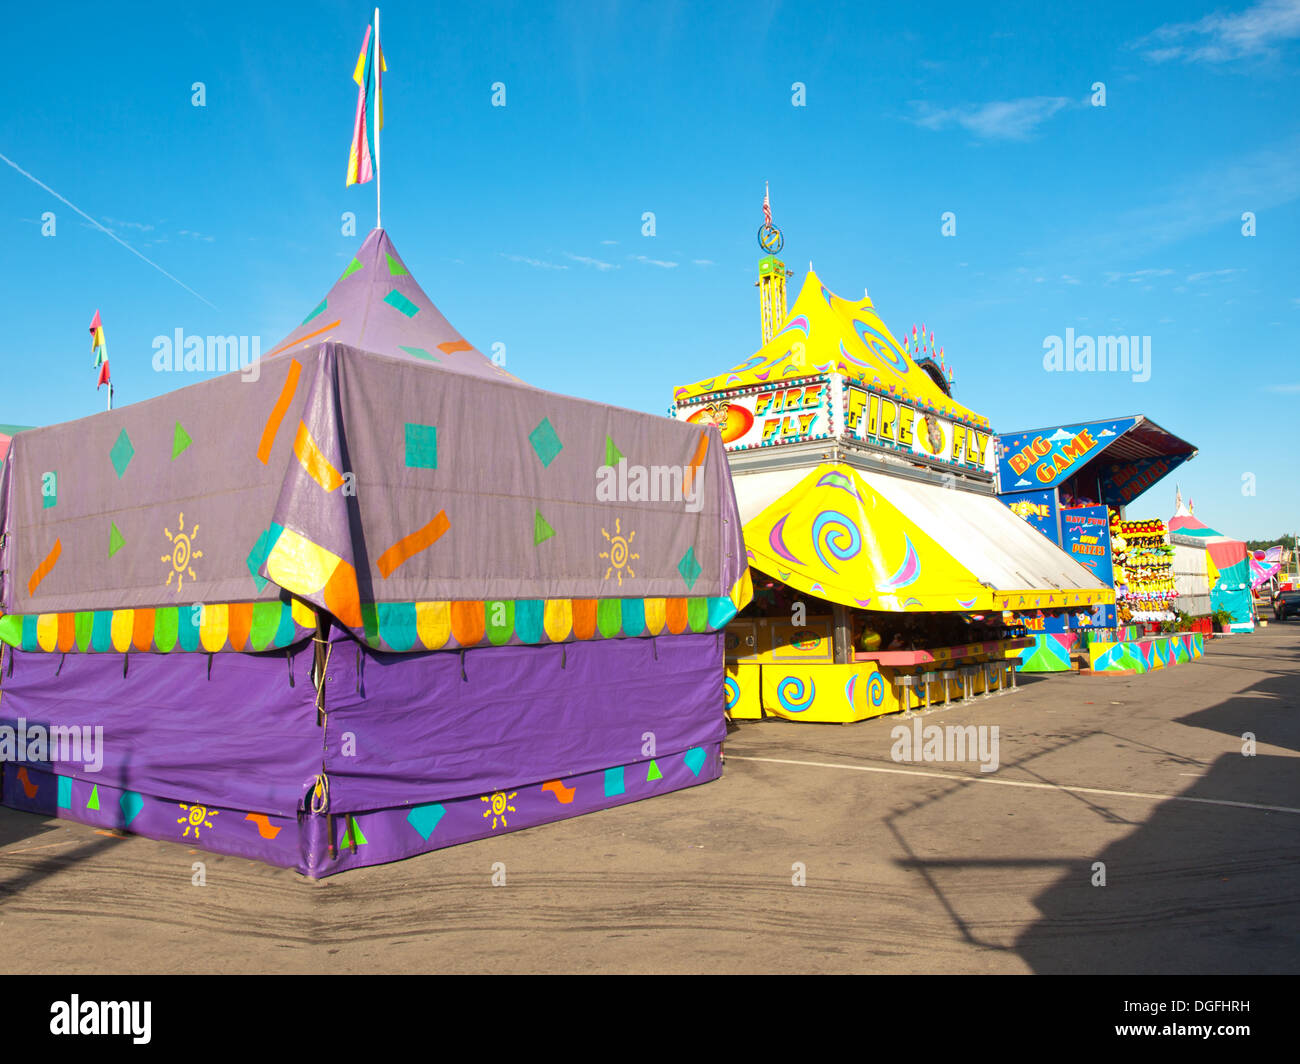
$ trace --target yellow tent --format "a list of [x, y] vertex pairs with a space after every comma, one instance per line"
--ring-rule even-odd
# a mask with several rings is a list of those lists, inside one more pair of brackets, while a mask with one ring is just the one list
[[896, 396], [941, 414], [988, 429], [989, 421], [953, 400], [926, 371], [917, 365], [877, 314], [869, 297], [853, 303], [831, 293], [811, 269], [781, 329], [753, 356], [732, 370], [674, 390], [677, 403], [720, 390], [778, 383], [784, 379], [831, 372], [885, 389], [892, 387]]
[[734, 477], [749, 562], [758, 569], [801, 591], [848, 606], [887, 611], [951, 611], [1085, 608], [1114, 601], [1114, 592], [992, 496], [953, 490], [855, 468], [843, 462], [823, 462], [792, 484], [796, 471], [741, 475]]

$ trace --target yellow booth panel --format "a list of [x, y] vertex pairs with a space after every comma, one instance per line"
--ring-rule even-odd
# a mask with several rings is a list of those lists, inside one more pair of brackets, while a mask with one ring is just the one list
[[838, 665], [762, 665], [762, 707], [767, 714], [797, 721], [845, 723], [901, 711], [903, 707], [887, 677], [873, 662]]
[[803, 626], [797, 626], [788, 621], [763, 618], [733, 621], [725, 629], [725, 658], [727, 662], [770, 663], [801, 662], [808, 663], [833, 663], [833, 622], [831, 617], [810, 617]]
[[763, 716], [760, 692], [761, 678], [761, 666], [756, 664], [727, 663], [725, 681], [725, 708], [730, 719], [759, 719]]

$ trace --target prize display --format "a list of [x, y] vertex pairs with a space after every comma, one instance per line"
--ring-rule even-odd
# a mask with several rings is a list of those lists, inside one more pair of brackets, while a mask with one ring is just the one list
[[1169, 542], [1168, 528], [1162, 520], [1122, 521], [1114, 510], [1109, 513], [1118, 621], [1122, 623], [1173, 621], [1175, 615], [1173, 603], [1177, 596], [1173, 563], [1174, 546]]

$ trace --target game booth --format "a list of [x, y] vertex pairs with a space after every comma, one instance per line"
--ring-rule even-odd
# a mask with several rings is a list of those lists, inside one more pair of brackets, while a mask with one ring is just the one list
[[763, 344], [753, 356], [724, 372], [676, 389], [670, 414], [687, 424], [717, 427], [727, 453], [754, 580], [754, 601], [727, 626], [727, 708], [732, 719], [770, 715], [798, 721], [847, 722], [1010, 689], [1016, 681], [1006, 653], [1031, 643], [1009, 613], [1026, 604], [1089, 610], [1114, 602], [1113, 590], [999, 503], [994, 491], [992, 436], [988, 420], [953, 399], [953, 377], [931, 335], [916, 329], [900, 344], [868, 298], [844, 299], [830, 291], [810, 268], [794, 305], [787, 310], [779, 231], [767, 224], [760, 233], [759, 285]]
[[1203, 554], [1209, 598], [1209, 614], [1224, 611], [1231, 617], [1224, 627], [1224, 632], [1241, 633], [1253, 631], [1255, 626], [1255, 610], [1252, 586], [1251, 553], [1244, 542], [1225, 536], [1196, 518], [1191, 505], [1184, 507], [1180, 496], [1176, 501], [1175, 512], [1169, 523], [1172, 543], [1182, 550]]
[[1087, 609], [1021, 608], [1014, 618], [1032, 633], [1032, 644], [1016, 654], [1020, 672], [1057, 672], [1073, 670], [1076, 659], [1095, 672], [1147, 672], [1200, 657], [1203, 631], [1175, 631], [1179, 595], [1169, 530], [1160, 519], [1126, 519], [1127, 505], [1196, 453], [1196, 448], [1140, 414], [1121, 418], [1062, 425], [1000, 435], [996, 442], [998, 495], [1009, 510], [1049, 541], [1060, 546], [1114, 592], [1114, 601]]
[[[0, 798], [14, 808], [268, 862], [317, 877], [663, 794], [718, 778], [724, 727], [723, 629], [751, 595], [737, 508], [718, 430], [541, 391], [521, 382], [469, 344], [431, 303], [382, 229], [375, 229], [298, 328], [257, 363], [147, 401], [13, 436], [0, 484], [0, 743], [6, 742]], [[600, 492], [619, 465], [674, 471], [675, 492], [653, 498]], [[54, 737], [79, 738], [82, 728], [103, 728], [97, 766]]]

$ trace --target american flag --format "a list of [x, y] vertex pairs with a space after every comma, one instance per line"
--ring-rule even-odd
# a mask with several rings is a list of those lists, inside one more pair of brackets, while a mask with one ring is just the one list
[[765, 194], [763, 204], [763, 211], [766, 225], [770, 226], [773, 224], [770, 203], [768, 183], [765, 183]]

